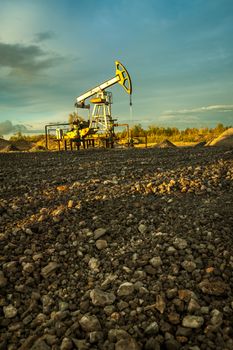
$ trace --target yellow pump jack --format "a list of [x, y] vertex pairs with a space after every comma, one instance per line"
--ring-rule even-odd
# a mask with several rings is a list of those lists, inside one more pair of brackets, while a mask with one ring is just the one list
[[101, 136], [107, 138], [112, 139], [114, 135], [114, 126], [116, 119], [112, 119], [111, 111], [112, 97], [112, 93], [105, 90], [118, 82], [130, 96], [130, 105], [132, 105], [132, 99], [131, 101], [132, 91], [132, 84], [130, 76], [126, 68], [118, 60], [115, 63], [116, 68], [116, 72], [114, 77], [108, 80], [89, 90], [76, 98], [75, 107], [80, 108], [90, 109], [90, 104], [85, 103], [88, 98], [94, 97], [90, 101], [94, 106], [91, 114], [89, 111], [89, 120], [86, 122], [81, 122], [78, 120], [73, 122], [73, 130], [68, 132], [64, 135], [64, 139], [81, 140], [90, 137], [97, 137]]

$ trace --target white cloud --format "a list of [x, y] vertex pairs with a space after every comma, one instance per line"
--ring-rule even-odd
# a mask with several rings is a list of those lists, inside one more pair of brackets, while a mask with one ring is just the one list
[[185, 109], [175, 110], [176, 111], [171, 110], [165, 111], [163, 116], [165, 117], [168, 116], [174, 116], [186, 114], [199, 113], [207, 112], [211, 111], [220, 112], [232, 112], [233, 110], [233, 105], [208, 105], [210, 106], [206, 106], [194, 108]]
[[157, 118], [155, 119], [159, 122], [163, 122], [167, 123], [171, 122], [176, 123], [199, 123], [201, 118], [195, 115], [189, 116], [173, 114], [163, 114], [165, 115], [161, 115]]

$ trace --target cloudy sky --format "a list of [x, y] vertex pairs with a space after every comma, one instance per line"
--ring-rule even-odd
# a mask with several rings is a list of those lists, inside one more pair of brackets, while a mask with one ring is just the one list
[[[131, 75], [133, 86], [133, 123], [140, 123], [145, 127], [154, 124], [181, 128], [190, 127], [212, 127], [219, 123], [233, 126], [233, 0], [225, 0], [71, 0], [0, 0], [0, 134], [12, 133], [18, 130], [25, 131], [41, 130], [46, 123], [67, 121], [68, 114], [74, 111], [75, 97], [115, 75], [115, 60], [121, 61], [126, 67]], [[119, 84], [111, 88], [113, 95], [113, 113], [119, 122], [130, 122], [129, 97]]]

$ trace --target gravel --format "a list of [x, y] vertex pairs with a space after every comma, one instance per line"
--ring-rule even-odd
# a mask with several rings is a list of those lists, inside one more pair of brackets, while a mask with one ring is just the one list
[[232, 242], [233, 212], [233, 154], [232, 149], [202, 148], [141, 149], [101, 149], [61, 152], [0, 153], [0, 349], [19, 350], [117, 349], [176, 350], [233, 349], [233, 247]]

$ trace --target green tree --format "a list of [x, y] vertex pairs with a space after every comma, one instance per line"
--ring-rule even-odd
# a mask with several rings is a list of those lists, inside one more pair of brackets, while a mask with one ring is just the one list
[[69, 114], [68, 119], [68, 123], [71, 124], [72, 124], [76, 121], [84, 121], [84, 118], [78, 115], [78, 113], [74, 112], [73, 112]]
[[15, 141], [26, 140], [27, 138], [28, 137], [24, 136], [20, 131], [16, 133], [12, 136], [11, 136], [9, 140], [11, 141]]
[[142, 128], [141, 124], [138, 124], [134, 125], [131, 129], [131, 135], [132, 137], [136, 137], [145, 136], [146, 131]]

